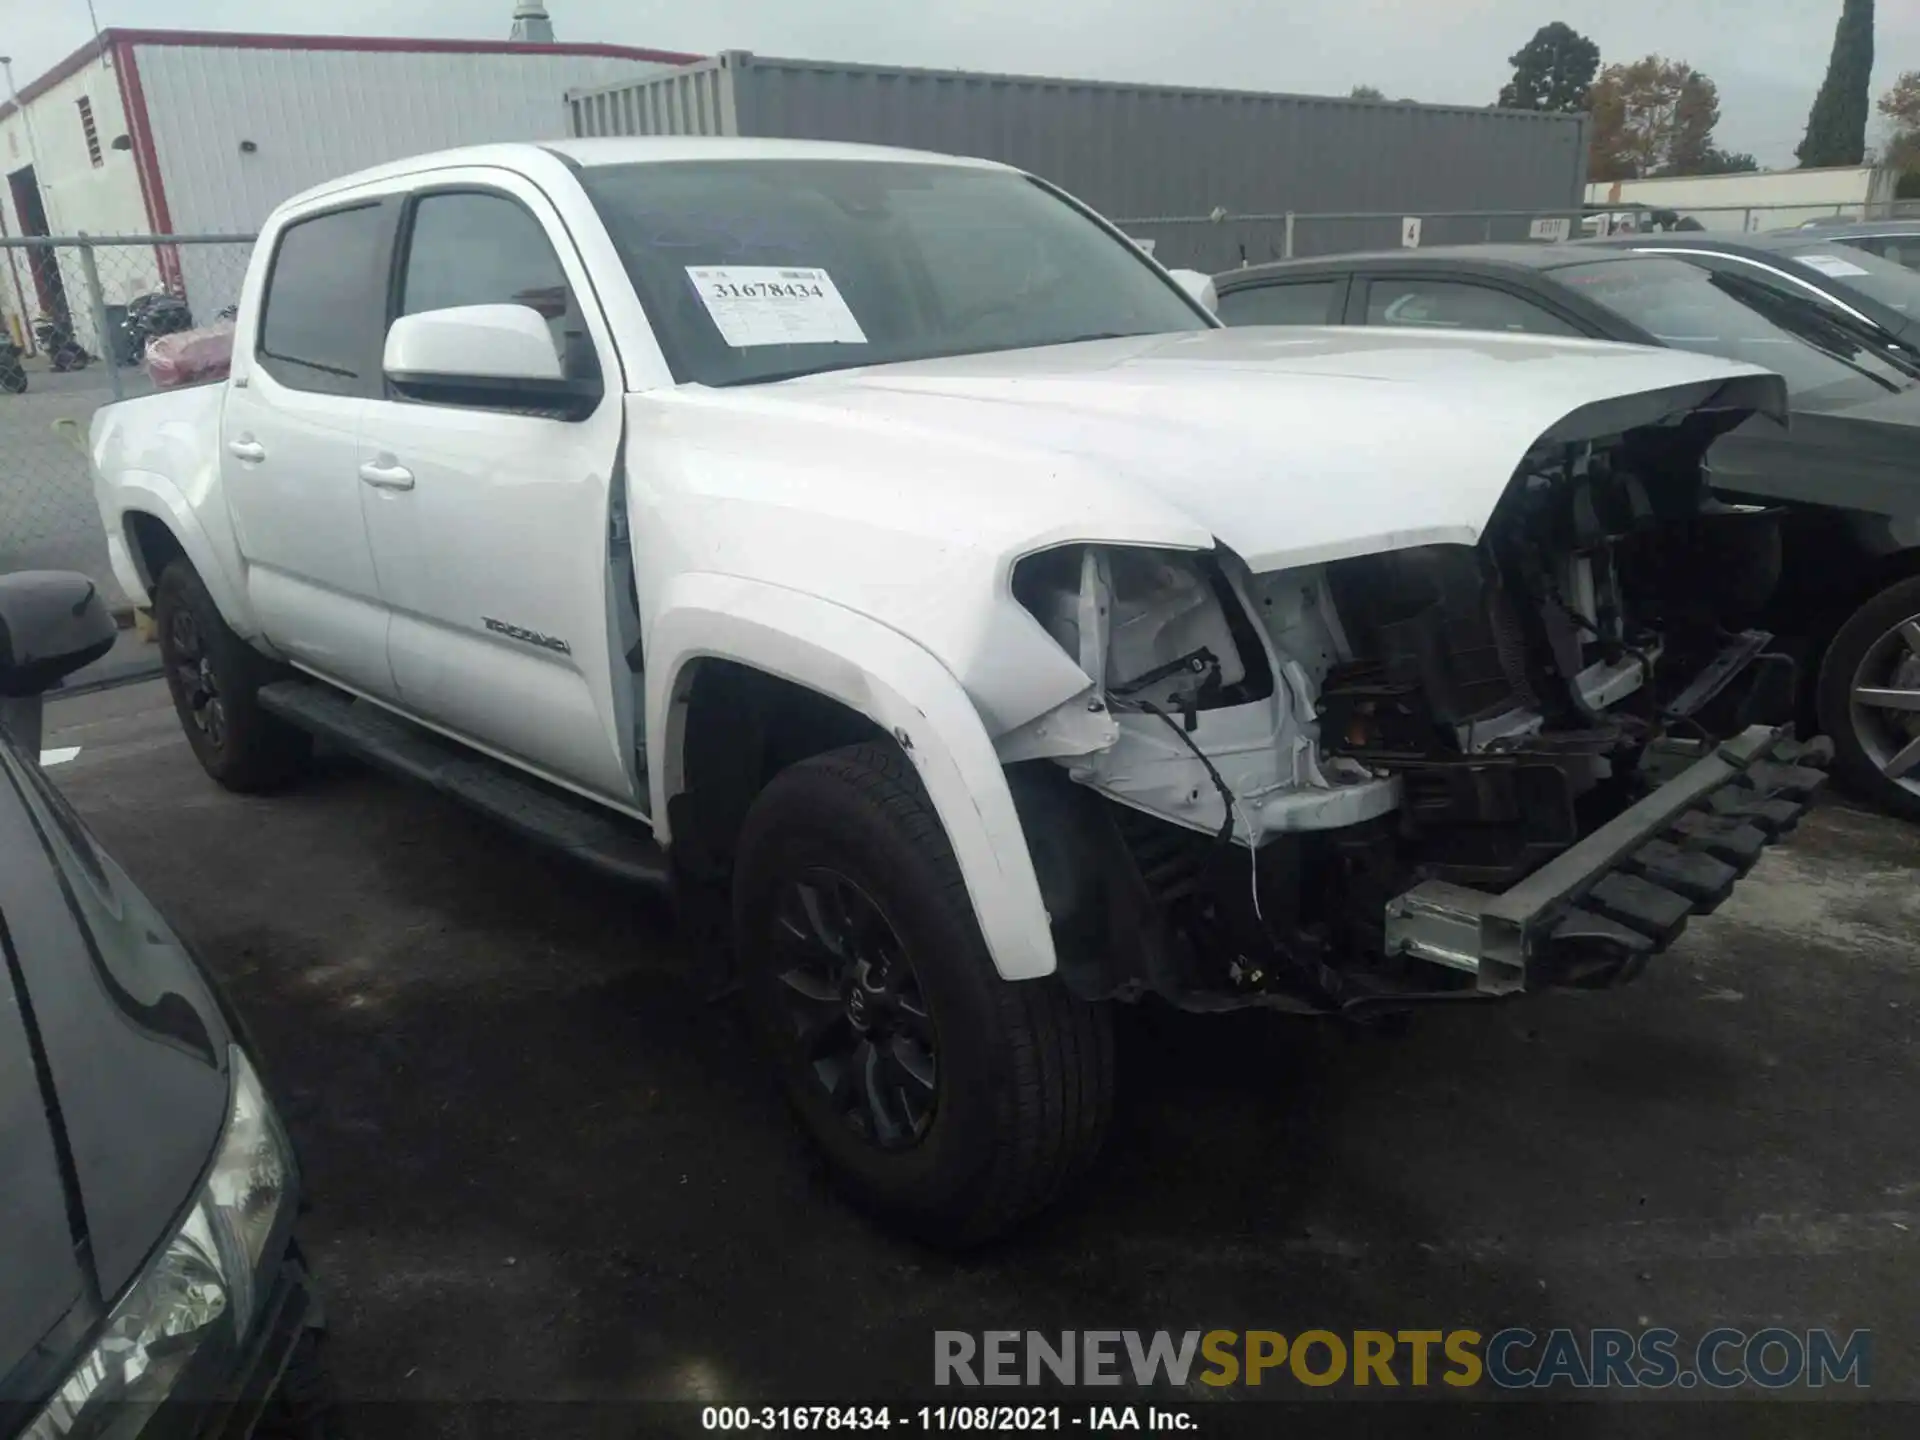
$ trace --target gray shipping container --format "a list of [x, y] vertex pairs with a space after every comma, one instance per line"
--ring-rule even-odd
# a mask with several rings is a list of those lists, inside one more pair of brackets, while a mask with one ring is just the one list
[[[730, 53], [653, 76], [568, 94], [574, 136], [684, 135], [822, 139], [893, 145], [1000, 160], [1046, 178], [1158, 245], [1162, 260], [1217, 268], [1278, 253], [1282, 212], [1414, 215], [1439, 211], [1578, 212], [1583, 196], [1587, 148], [1586, 116], [841, 64]], [[1397, 244], [1397, 222], [1363, 243]], [[1478, 220], [1458, 238], [1484, 238]]]

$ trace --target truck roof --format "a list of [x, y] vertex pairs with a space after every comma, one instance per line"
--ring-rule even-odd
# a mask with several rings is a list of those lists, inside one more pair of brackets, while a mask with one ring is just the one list
[[695, 161], [809, 160], [828, 161], [905, 162], [1005, 170], [1013, 168], [992, 161], [916, 150], [854, 143], [736, 137], [664, 136], [557, 140], [539, 143], [498, 143], [430, 152], [340, 176], [289, 197], [278, 209], [298, 206], [360, 185], [440, 169], [470, 166], [494, 166], [521, 171], [557, 156], [572, 165], [594, 168], [617, 165]]

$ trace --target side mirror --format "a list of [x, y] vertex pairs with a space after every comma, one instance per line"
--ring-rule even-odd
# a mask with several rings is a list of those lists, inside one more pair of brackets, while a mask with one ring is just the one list
[[38, 759], [41, 731], [41, 695], [72, 672], [108, 653], [117, 637], [117, 627], [94, 583], [82, 574], [54, 571], [26, 571], [0, 576], [0, 724], [34, 760]]
[[547, 321], [533, 307], [516, 304], [495, 304], [446, 308], [403, 316], [392, 323], [384, 347], [383, 366], [387, 380], [402, 396], [431, 403], [482, 407], [547, 408], [582, 414], [591, 410], [603, 394], [599, 378], [569, 378]]
[[1167, 272], [1188, 295], [1213, 315], [1218, 315], [1218, 297], [1213, 278], [1195, 270], [1175, 268]]

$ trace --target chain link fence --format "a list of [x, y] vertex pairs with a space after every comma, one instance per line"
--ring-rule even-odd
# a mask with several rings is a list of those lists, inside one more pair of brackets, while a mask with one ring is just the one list
[[78, 237], [0, 239], [0, 572], [36, 568], [75, 569], [92, 577], [116, 606], [126, 603], [111, 572], [84, 450], [93, 412], [110, 401], [153, 392], [141, 360], [150, 336], [211, 322], [237, 302], [252, 249], [251, 237], [207, 236]]

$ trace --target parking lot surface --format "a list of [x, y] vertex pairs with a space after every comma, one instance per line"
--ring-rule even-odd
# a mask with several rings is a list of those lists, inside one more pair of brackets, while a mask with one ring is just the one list
[[[834, 1200], [747, 1047], [740, 1024], [675, 938], [665, 911], [476, 822], [451, 804], [341, 761], [275, 799], [243, 799], [218, 790], [195, 766], [157, 681], [55, 704], [46, 744], [82, 749], [52, 773], [104, 844], [231, 987], [286, 1105], [313, 1203], [303, 1236], [327, 1298], [335, 1382], [346, 1399], [671, 1398], [779, 1403], [932, 1397], [934, 1329], [1383, 1329], [1665, 1325], [1692, 1336], [1715, 1326], [1872, 1329], [1874, 1397], [1920, 1401], [1920, 832], [1837, 803], [1822, 806], [1717, 915], [1697, 923], [1640, 983], [1625, 990], [1429, 1012], [1399, 1040], [1254, 1013], [1215, 1020], [1135, 1012], [1123, 1027], [1121, 1106], [1105, 1159], [1077, 1202], [992, 1252], [956, 1261], [886, 1237]], [[1846, 1416], [1831, 1390], [1741, 1411], [1734, 1434], [1803, 1434]], [[1536, 1412], [1552, 1434], [1614, 1434], [1619, 1408], [1565, 1404]], [[1890, 1434], [1917, 1412], [1885, 1406]]]
[[[0, 570], [46, 568], [78, 570], [96, 581], [115, 605], [125, 602], [107, 560], [105, 541], [84, 454], [55, 426], [62, 421], [74, 421], [83, 440], [95, 409], [113, 399], [112, 379], [98, 362], [78, 372], [56, 373], [30, 361], [30, 388], [24, 395], [0, 394], [0, 514]], [[125, 367], [118, 374], [127, 396], [151, 393], [154, 388], [143, 370]]]

